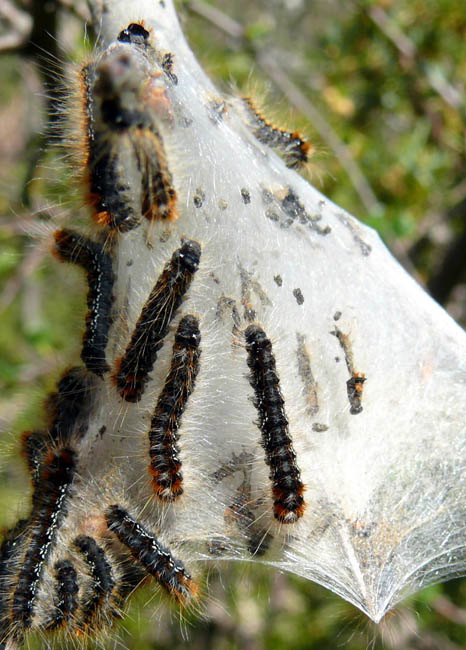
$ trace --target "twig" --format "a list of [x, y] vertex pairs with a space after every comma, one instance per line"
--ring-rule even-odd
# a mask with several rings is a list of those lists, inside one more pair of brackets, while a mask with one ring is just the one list
[[17, 49], [26, 43], [31, 32], [33, 22], [30, 15], [14, 6], [9, 0], [0, 0], [0, 16], [10, 24], [12, 32], [0, 36], [0, 53]]
[[368, 12], [368, 16], [372, 21], [380, 30], [394, 45], [397, 49], [405, 58], [405, 63], [406, 67], [416, 68], [416, 72], [424, 77], [429, 86], [433, 90], [452, 108], [457, 109], [461, 107], [464, 102], [462, 94], [451, 84], [432, 69], [425, 66], [421, 65], [418, 59], [418, 52], [415, 45], [402, 31], [380, 6], [372, 6]]
[[222, 31], [228, 34], [232, 37], [241, 39], [245, 37], [245, 28], [239, 23], [220, 10], [212, 6], [207, 4], [201, 0], [191, 0], [188, 4], [188, 8], [210, 22]]
[[383, 9], [378, 6], [370, 7], [369, 14], [371, 19], [379, 28], [384, 34], [406, 58], [413, 59], [417, 56], [417, 48], [412, 42], [401, 30], [395, 22], [391, 20]]
[[12, 33], [7, 34], [0, 36], [0, 52], [4, 53], [9, 52], [15, 50], [19, 48], [24, 44], [25, 40], [24, 36], [19, 33], [12, 32]]
[[102, 0], [87, 0], [87, 4], [91, 17], [92, 23], [97, 31], [102, 19], [103, 8], [102, 4]]
[[[265, 71], [267, 75], [284, 94], [290, 103], [308, 119], [334, 152], [340, 163], [348, 175], [366, 210], [372, 213], [379, 213], [380, 205], [373, 190], [346, 146], [331, 126], [320, 113], [311, 101], [289, 78], [284, 72], [277, 60], [268, 49], [266, 53], [253, 48], [258, 65]], [[231, 37], [245, 39], [245, 28], [219, 10], [213, 8], [201, 0], [191, 0], [188, 4], [188, 8], [195, 13], [203, 17]]]
[[30, 31], [32, 24], [32, 20], [29, 14], [19, 9], [9, 0], [0, 0], [0, 15], [5, 19], [21, 33], [26, 34]]
[[351, 181], [367, 211], [377, 214], [380, 210], [380, 205], [374, 192], [349, 151], [328, 122], [322, 116], [310, 100], [289, 78], [273, 55], [268, 51], [258, 54], [258, 63], [267, 73], [270, 78], [282, 91], [293, 106], [309, 119], [321, 136], [331, 147], [340, 163], [350, 177]]
[[453, 603], [445, 596], [440, 596], [434, 600], [432, 604], [433, 609], [443, 616], [445, 618], [456, 624], [466, 625], [466, 609], [458, 607]]

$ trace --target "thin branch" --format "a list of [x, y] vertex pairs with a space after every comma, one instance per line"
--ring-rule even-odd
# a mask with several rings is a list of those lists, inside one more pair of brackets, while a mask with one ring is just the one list
[[0, 52], [12, 51], [21, 47], [26, 43], [31, 33], [33, 21], [30, 15], [14, 6], [9, 0], [0, 0], [0, 17], [9, 23], [11, 29], [10, 33], [3, 34], [0, 38]]
[[26, 34], [29, 32], [32, 25], [32, 20], [28, 13], [19, 9], [9, 0], [0, 0], [0, 15], [5, 19], [21, 33]]
[[417, 73], [423, 77], [431, 88], [451, 107], [458, 110], [465, 103], [462, 94], [437, 71], [421, 64], [418, 59], [418, 52], [415, 45], [402, 31], [399, 27], [387, 14], [381, 6], [372, 6], [368, 12], [368, 16], [386, 37], [396, 48], [405, 59], [405, 66], [409, 68], [415, 68]]

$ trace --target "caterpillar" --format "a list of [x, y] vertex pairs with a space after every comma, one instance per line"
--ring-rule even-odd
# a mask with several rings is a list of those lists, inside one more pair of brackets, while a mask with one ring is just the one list
[[281, 523], [293, 523], [303, 516], [305, 505], [303, 496], [304, 490], [290, 434], [278, 377], [271, 343], [260, 325], [250, 324], [244, 332], [248, 357], [247, 363], [251, 371], [250, 382], [255, 394], [254, 403], [259, 415], [259, 424], [266, 461], [270, 468], [270, 476], [274, 501], [274, 516]]
[[201, 251], [201, 246], [197, 241], [187, 240], [173, 254], [170, 260], [165, 266], [142, 309], [129, 343], [123, 356], [118, 361], [114, 377], [121, 397], [127, 401], [134, 402], [140, 400], [152, 369], [170, 324], [186, 293], [199, 266]]
[[108, 341], [108, 334], [112, 321], [111, 314], [114, 277], [111, 258], [101, 245], [71, 230], [65, 229], [54, 232], [55, 244], [53, 251], [60, 260], [78, 264], [86, 271], [89, 289], [87, 297], [88, 311], [86, 319], [86, 329], [83, 339], [81, 358], [89, 370], [100, 376], [109, 370], [109, 366], [106, 360], [105, 353]]
[[158, 399], [156, 408], [152, 417], [149, 438], [150, 447], [149, 454], [151, 459], [149, 471], [152, 476], [152, 484], [155, 494], [162, 500], [174, 500], [183, 493], [180, 453], [178, 445], [180, 421], [190, 395], [192, 392], [199, 369], [200, 349], [200, 335], [198, 319], [191, 315], [187, 315], [182, 318], [176, 332], [172, 358], [170, 370]]
[[95, 62], [87, 64], [81, 70], [80, 81], [84, 120], [84, 142], [88, 203], [92, 206], [93, 218], [98, 224], [123, 233], [131, 230], [139, 225], [141, 214], [149, 219], [175, 220], [177, 216], [176, 195], [167, 161], [163, 140], [153, 118], [151, 106], [151, 84], [156, 72], [151, 72], [151, 59], [148, 55], [147, 31], [134, 23], [120, 33], [117, 44], [103, 53]]
[[307, 163], [312, 152], [312, 147], [303, 137], [298, 131], [288, 131], [280, 127], [274, 125], [264, 117], [252, 98], [248, 97], [242, 97], [242, 104], [246, 113], [246, 122], [247, 124], [258, 141], [278, 151], [282, 156], [287, 166], [292, 169], [299, 169]]
[[118, 539], [158, 582], [160, 586], [178, 601], [184, 604], [189, 599], [196, 596], [198, 592], [198, 586], [194, 582], [182, 563], [173, 556], [169, 549], [161, 544], [151, 531], [138, 522], [124, 509], [116, 504], [109, 507], [106, 512], [106, 519], [109, 530], [115, 534]]
[[[395, 603], [405, 583], [396, 577], [410, 575], [410, 587], [418, 587], [423, 577], [460, 565], [454, 550], [460, 539], [458, 489], [446, 490], [444, 475], [458, 478], [459, 438], [465, 391], [459, 372], [464, 336], [409, 283], [372, 234], [361, 226], [353, 238], [337, 208], [252, 140], [231, 104], [212, 89], [189, 52], [173, 19], [171, 1], [143, 3], [144, 19], [134, 14], [134, 3], [112, 0], [101, 4], [106, 6], [100, 25], [103, 40], [97, 53], [81, 67], [81, 158], [76, 175], [85, 179], [85, 198], [92, 216], [81, 230], [78, 219], [56, 231], [53, 250], [60, 260], [78, 265], [88, 277], [88, 308], [80, 360], [72, 361], [45, 403], [43, 422], [23, 433], [22, 450], [30, 477], [33, 503], [18, 525], [5, 534], [0, 552], [0, 644], [15, 649], [35, 631], [50, 645], [65, 635], [84, 641], [102, 634], [123, 614], [128, 596], [142, 584], [155, 584], [182, 613], [200, 598], [197, 562], [240, 560], [257, 561], [316, 580], [351, 599], [377, 621]], [[250, 115], [246, 122], [295, 168], [311, 153], [298, 133], [285, 136], [264, 118]], [[408, 439], [418, 455], [437, 449], [437, 431], [442, 432], [442, 468], [433, 455], [415, 468], [415, 490], [431, 495], [433, 475], [439, 478], [428, 519], [422, 517], [426, 499], [408, 503], [393, 496], [414, 492], [403, 464]], [[411, 546], [435, 549], [432, 522], [450, 535], [427, 566], [412, 573]], [[342, 334], [329, 337], [329, 323], [336, 312], [355, 323], [350, 347]], [[406, 380], [392, 372], [392, 358], [403, 358], [417, 399], [403, 401]], [[428, 418], [442, 415], [442, 426], [433, 431]], [[411, 346], [418, 328], [425, 328], [419, 345]], [[428, 443], [417, 449], [418, 429]], [[365, 522], [363, 533], [355, 534], [357, 520]], [[385, 462], [377, 466], [382, 440]], [[390, 405], [405, 404], [390, 417]], [[350, 452], [356, 439], [357, 463]]]
[[17, 623], [21, 629], [26, 629], [31, 626], [34, 613], [34, 602], [42, 572], [55, 542], [59, 526], [66, 513], [76, 465], [76, 456], [74, 451], [67, 447], [55, 452], [50, 452], [48, 456], [44, 461], [40, 477], [36, 485], [33, 496], [33, 508], [29, 524], [31, 531], [28, 542], [28, 547], [22, 561], [20, 570], [13, 580], [14, 588], [10, 616], [13, 623]]

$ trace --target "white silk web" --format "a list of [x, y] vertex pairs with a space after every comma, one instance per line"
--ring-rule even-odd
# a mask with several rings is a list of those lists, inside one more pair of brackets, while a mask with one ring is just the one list
[[[133, 113], [122, 114], [131, 124], [143, 100], [152, 126], [138, 124], [138, 137], [108, 135], [119, 162], [112, 171], [121, 181], [118, 200], [135, 209], [130, 221], [127, 214], [99, 212], [93, 239], [108, 235], [104, 248], [88, 246], [75, 253], [73, 242], [85, 241], [65, 230], [56, 235], [61, 259], [78, 262], [91, 277], [97, 266], [107, 269], [93, 285], [95, 312], [87, 327], [99, 327], [111, 306], [112, 322], [102, 364], [93, 370], [89, 400], [79, 412], [68, 437], [73, 465], [65, 482], [66, 501], [57, 530], [43, 525], [51, 550], [42, 564], [33, 593], [35, 605], [26, 615], [39, 630], [50, 615], [50, 592], [56, 578], [53, 567], [65, 560], [84, 564], [70, 548], [76, 535], [92, 536], [107, 549], [116, 581], [123, 571], [112, 529], [130, 540], [124, 519], [109, 526], [104, 517], [109, 507], [127, 509], [195, 574], [196, 563], [232, 560], [258, 562], [314, 580], [347, 599], [377, 622], [409, 592], [465, 574], [466, 481], [465, 477], [466, 335], [408, 276], [373, 232], [326, 198], [289, 167], [276, 154], [260, 140], [238, 100], [222, 97], [201, 69], [184, 39], [171, 0], [92, 0], [100, 40], [101, 84], [93, 91], [107, 93], [115, 74]], [[169, 376], [190, 394], [180, 399], [177, 453], [182, 467], [183, 495], [168, 502], [154, 496], [154, 478], [162, 465], [150, 465], [148, 431], [155, 428], [154, 409], [170, 391]], [[151, 345], [158, 349], [137, 397], [127, 398], [122, 360], [134, 343], [140, 356], [128, 376], [138, 375]], [[165, 198], [163, 208], [171, 219], [138, 214], [151, 164], [151, 180]], [[25, 523], [14, 543], [25, 553], [35, 533]], [[10, 575], [5, 574], [0, 595], [7, 604], [11, 594]], [[137, 330], [150, 296], [158, 307]], [[144, 338], [148, 323], [158, 323], [159, 338]], [[91, 125], [94, 138], [103, 138], [97, 116]], [[101, 297], [114, 278], [113, 301]], [[141, 26], [119, 40], [131, 24]], [[49, 510], [61, 503], [57, 495]], [[176, 592], [167, 578], [164, 586]]]
[[[323, 196], [250, 135], [233, 103], [225, 103], [198, 65], [181, 32], [170, 1], [162, 8], [150, 1], [138, 3], [138, 13], [156, 36], [157, 47], [172, 53], [179, 84], [167, 87], [167, 96], [174, 119], [160, 124], [179, 199], [180, 218], [169, 228], [169, 241], [159, 244], [163, 225], [153, 228], [154, 250], [146, 248], [142, 232], [123, 238], [119, 250], [118, 298], [133, 319], [174, 245], [184, 235], [203, 243], [201, 268], [186, 305], [201, 316], [202, 366], [189, 409], [184, 416], [181, 446], [186, 478], [185, 496], [173, 515], [165, 519], [171, 539], [184, 540], [190, 559], [208, 559], [216, 542], [224, 557], [251, 559], [245, 539], [252, 532], [274, 537], [266, 557], [252, 557], [316, 581], [347, 598], [377, 621], [404, 596], [429, 584], [462, 575], [465, 567], [465, 474], [466, 338], [463, 331], [424, 293], [389, 254], [377, 236]], [[247, 324], [249, 308], [271, 340], [299, 466], [305, 485], [306, 513], [297, 524], [277, 527], [270, 515], [268, 470], [265, 466], [243, 342], [235, 330], [233, 306], [239, 315], [239, 331]], [[245, 485], [259, 512], [248, 526], [224, 515], [238, 489]], [[107, 42], [137, 17], [125, 2], [115, 1], [101, 28]], [[347, 381], [358, 374], [365, 375], [361, 393], [362, 412], [353, 413]], [[211, 480], [243, 454], [251, 473], [231, 472], [224, 480]], [[152, 374], [154, 391], [165, 370]], [[219, 119], [211, 118], [216, 106]]]

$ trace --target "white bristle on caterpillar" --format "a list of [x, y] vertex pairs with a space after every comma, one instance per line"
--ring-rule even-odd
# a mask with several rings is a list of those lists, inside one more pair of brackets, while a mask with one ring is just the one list
[[[101, 365], [80, 369], [85, 399], [77, 402], [76, 424], [61, 423], [63, 394], [50, 401], [52, 416], [43, 437], [25, 436], [24, 448], [34, 483], [33, 511], [28, 521], [5, 537], [0, 556], [0, 644], [18, 644], [30, 629], [48, 634], [54, 627], [91, 636], [106, 628], [123, 608], [126, 595], [150, 575], [175, 602], [196, 601], [198, 588], [192, 576], [197, 562], [221, 559], [262, 561], [327, 585], [378, 622], [408, 590], [464, 573], [464, 412], [466, 408], [466, 335], [393, 260], [375, 233], [345, 213], [284, 164], [263, 142], [255, 141], [239, 110], [217, 101], [222, 119], [212, 119], [212, 98], [220, 96], [199, 67], [181, 33], [171, 1], [139, 0], [136, 12], [126, 0], [107, 0], [101, 19], [102, 48], [90, 64], [102, 87], [91, 81], [82, 95], [83, 141], [93, 136], [96, 150], [111, 159], [115, 185], [105, 182], [101, 193], [116, 192], [103, 211], [91, 202], [98, 253], [110, 258], [112, 300], [90, 300], [90, 323], [106, 324], [97, 348]], [[157, 433], [176, 431], [176, 446], [163, 440], [164, 451], [182, 458], [182, 490], [173, 498], [156, 498], [150, 467], [158, 473], [157, 448], [148, 434], [157, 409]], [[194, 319], [202, 351], [180, 366], [196, 380], [171, 382], [180, 329], [188, 316]], [[98, 114], [89, 105], [97, 96], [113, 102], [111, 131], [94, 127]], [[81, 176], [110, 171], [98, 156], [83, 158]], [[91, 279], [101, 277], [89, 260], [58, 249], [59, 256], [83, 266]], [[147, 215], [147, 188], [153, 178], [165, 198]], [[253, 346], [259, 332], [267, 342], [268, 358], [258, 358]], [[62, 229], [55, 240], [63, 243], [63, 233], [91, 251], [91, 241]], [[189, 399], [177, 402], [169, 391], [189, 392]], [[141, 122], [124, 112], [137, 105]], [[121, 78], [120, 57], [129, 65]], [[171, 396], [165, 411], [164, 390]], [[99, 297], [99, 281], [91, 294]]]

